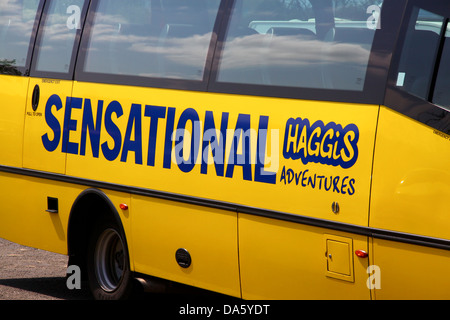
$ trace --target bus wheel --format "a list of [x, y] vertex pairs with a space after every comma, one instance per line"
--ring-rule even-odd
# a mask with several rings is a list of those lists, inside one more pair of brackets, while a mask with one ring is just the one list
[[117, 300], [129, 298], [133, 288], [133, 281], [129, 264], [128, 252], [125, 239], [117, 224], [110, 222], [106, 222], [99, 225], [94, 231], [89, 242], [87, 268], [90, 289], [95, 299], [102, 300]]

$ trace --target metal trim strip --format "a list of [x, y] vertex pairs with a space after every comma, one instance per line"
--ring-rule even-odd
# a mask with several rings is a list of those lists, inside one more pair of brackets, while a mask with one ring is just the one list
[[124, 185], [94, 180], [41, 171], [30, 169], [13, 167], [0, 165], [0, 172], [20, 175], [37, 178], [80, 185], [90, 188], [95, 188], [121, 192], [178, 202], [234, 212], [246, 214], [295, 223], [345, 232], [366, 236], [374, 238], [434, 248], [446, 250], [450, 250], [450, 240], [390, 230], [380, 229], [370, 227], [338, 222], [289, 213], [248, 206], [216, 200], [166, 192], [150, 189]]

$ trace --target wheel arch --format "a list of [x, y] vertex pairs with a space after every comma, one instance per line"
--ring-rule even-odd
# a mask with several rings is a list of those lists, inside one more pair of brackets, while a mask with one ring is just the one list
[[69, 259], [68, 265], [76, 265], [80, 267], [83, 276], [86, 274], [86, 256], [90, 235], [96, 225], [101, 221], [107, 219], [112, 219], [119, 227], [125, 239], [126, 245], [128, 246], [125, 233], [119, 213], [107, 195], [101, 190], [93, 188], [89, 188], [80, 193], [74, 202], [71, 209], [68, 220], [67, 243]]

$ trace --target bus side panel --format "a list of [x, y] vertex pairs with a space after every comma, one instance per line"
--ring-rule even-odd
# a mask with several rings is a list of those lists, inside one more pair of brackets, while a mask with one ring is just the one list
[[[67, 225], [71, 206], [82, 189], [63, 183], [1, 172], [0, 175], [1, 184], [0, 189], [2, 208], [0, 211], [0, 236], [8, 240], [24, 245], [62, 254], [67, 254]], [[48, 197], [54, 198], [58, 198], [58, 213], [53, 213], [47, 212], [48, 206]]]
[[[133, 221], [137, 221], [132, 227], [135, 271], [234, 296], [240, 297], [240, 290], [238, 260], [237, 229], [237, 213], [219, 210], [137, 196], [132, 197]], [[178, 264], [176, 258], [177, 249], [184, 249], [188, 251], [191, 257], [191, 266], [182, 267]]]
[[450, 297], [450, 280], [448, 276], [448, 271], [450, 267], [450, 251], [378, 239], [374, 239], [373, 248], [374, 260], [376, 267], [371, 277], [375, 293], [374, 298], [378, 300], [412, 299], [412, 300], [437, 299], [443, 299], [448, 300]]
[[[448, 199], [450, 199], [450, 177], [448, 168], [450, 156], [450, 137], [385, 107], [381, 108], [374, 163], [373, 183], [371, 203], [370, 226], [372, 227], [443, 239], [450, 239], [450, 220]], [[374, 239], [374, 263], [381, 269], [381, 290], [376, 290], [376, 297], [381, 299], [409, 297], [413, 298], [440, 297], [450, 297], [449, 282], [445, 272], [450, 266], [450, 255], [448, 251], [418, 247], [413, 245], [392, 243]]]
[[[326, 229], [242, 214], [239, 214], [239, 242], [243, 299], [370, 299], [370, 292], [366, 286], [368, 258], [359, 258], [354, 254], [354, 250], [363, 250], [367, 252], [367, 237], [350, 234]], [[333, 270], [333, 263], [340, 264]]]
[[[67, 154], [67, 175], [124, 185], [201, 198], [358, 225], [367, 226], [372, 161], [378, 106], [356, 104], [204, 93], [125, 86], [74, 82], [73, 99], [81, 103], [68, 114], [72, 124], [72, 129], [63, 128], [74, 149]], [[339, 202], [340, 214], [334, 214], [331, 209], [333, 202]], [[61, 145], [52, 153], [61, 154]]]
[[[136, 271], [236, 296], [240, 296], [239, 283], [236, 208], [241, 206], [250, 211], [268, 210], [277, 220], [279, 213], [316, 218], [324, 224], [331, 221], [367, 227], [368, 221], [370, 184], [376, 124], [379, 106], [369, 105], [180, 91], [126, 86], [75, 82], [72, 99], [80, 103], [66, 115], [73, 125], [70, 129], [64, 129], [74, 149], [67, 156], [67, 175], [111, 183], [140, 192], [139, 197], [134, 197], [129, 209], [132, 214], [132, 246]], [[176, 264], [175, 253], [178, 248], [192, 249], [193, 265], [185, 270]], [[155, 200], [150, 197], [156, 194], [178, 201], [192, 197], [200, 206], [193, 207], [180, 203]], [[319, 241], [313, 246], [320, 246], [323, 256], [323, 235], [311, 240], [308, 235], [299, 234], [298, 241]], [[232, 211], [224, 212], [207, 208], [211, 202]], [[267, 269], [269, 277], [280, 275], [282, 268]], [[366, 289], [361, 297], [366, 298], [369, 291], [364, 281], [355, 287]], [[239, 252], [241, 258], [251, 253], [251, 249]], [[325, 272], [317, 281], [328, 290], [322, 279], [326, 277]], [[346, 288], [346, 279], [336, 281], [335, 289], [341, 281]], [[289, 264], [279, 260], [281, 266]], [[257, 267], [252, 260], [249, 265]], [[335, 213], [331, 207], [335, 202]], [[53, 152], [60, 152], [60, 147]]]
[[10, 166], [22, 167], [22, 161], [23, 135], [24, 117], [24, 113], [29, 79], [21, 76], [0, 75], [0, 86], [2, 101], [2, 105], [0, 119], [0, 145], [2, 149], [0, 153], [0, 164]]

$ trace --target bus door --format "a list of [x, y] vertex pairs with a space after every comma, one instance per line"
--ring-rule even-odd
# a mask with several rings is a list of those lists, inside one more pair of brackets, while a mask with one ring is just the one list
[[16, 213], [18, 203], [25, 203], [21, 192], [17, 192], [25, 187], [19, 177], [9, 172], [22, 168], [24, 114], [26, 105], [29, 80], [29, 71], [35, 35], [44, 1], [0, 0], [0, 93], [1, 97], [0, 110], [0, 144], [1, 148], [0, 157], [0, 163], [2, 167], [0, 174], [0, 201], [5, 204], [0, 211], [1, 222], [0, 229], [0, 236], [11, 241], [24, 243], [22, 234], [26, 234], [21, 220]]
[[0, 4], [0, 92], [2, 99], [1, 106], [0, 129], [0, 144], [2, 148], [0, 155], [0, 163], [3, 165], [21, 167], [22, 163], [23, 132], [24, 118], [24, 114], [29, 78], [27, 77], [31, 58], [33, 33], [37, 27], [39, 14], [42, 8], [43, 1], [25, 1], [17, 0], [13, 1], [1, 0]]
[[[30, 76], [26, 85], [28, 93], [22, 114], [23, 128], [17, 131], [23, 132], [22, 171], [25, 175], [11, 177], [11, 180], [5, 180], [5, 185], [11, 190], [6, 191], [11, 207], [3, 211], [6, 230], [0, 230], [2, 235], [9, 240], [55, 252], [63, 253], [67, 251], [65, 228], [67, 224], [64, 220], [70, 209], [66, 200], [70, 195], [67, 189], [63, 190], [52, 180], [41, 180], [27, 176], [27, 169], [35, 170], [36, 174], [44, 176], [49, 173], [65, 174], [66, 155], [70, 150], [70, 141], [66, 135], [71, 124], [70, 117], [74, 62], [77, 45], [81, 30], [81, 23], [84, 6], [87, 1], [80, 0], [66, 1], [45, 1], [41, 16], [31, 63]], [[24, 204], [19, 214], [10, 214], [18, 209], [14, 204], [19, 202]], [[23, 0], [23, 3], [35, 2]]]
[[408, 3], [396, 53], [393, 62], [386, 99], [386, 107], [381, 107], [375, 154], [371, 203], [370, 226], [378, 230], [373, 240], [373, 250], [375, 271], [373, 287], [376, 299], [450, 299], [450, 279], [446, 276], [450, 266], [450, 218], [449, 214], [450, 180], [449, 162], [450, 156], [450, 35], [450, 11], [447, 1], [431, 1], [415, 0]]
[[88, 1], [82, 0], [75, 0], [71, 1], [46, 1], [40, 25], [32, 61], [25, 115], [24, 144], [23, 151], [23, 167], [61, 174], [65, 174], [66, 154], [72, 152], [74, 146], [70, 140], [70, 131], [73, 125], [71, 118], [72, 111], [77, 108], [77, 101], [71, 101], [74, 64], [82, 27], [83, 17]]

